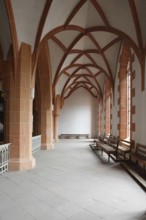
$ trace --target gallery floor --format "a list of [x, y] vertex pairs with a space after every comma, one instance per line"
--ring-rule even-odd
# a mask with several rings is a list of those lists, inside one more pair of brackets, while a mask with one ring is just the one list
[[54, 220], [96, 220], [100, 219], [109, 220], [146, 220], [146, 196], [145, 192], [123, 168], [120, 164], [111, 160], [110, 164], [107, 163], [107, 155], [99, 156], [95, 155], [89, 146], [89, 141], [80, 139], [82, 140], [61, 140], [55, 144], [54, 150], [39, 150], [33, 155], [36, 159], [37, 163], [35, 168], [29, 171], [18, 172], [8, 172], [1, 176], [0, 177], [0, 220]]

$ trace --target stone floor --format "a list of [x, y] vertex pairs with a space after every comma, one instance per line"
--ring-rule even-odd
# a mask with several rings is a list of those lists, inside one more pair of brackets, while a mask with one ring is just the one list
[[146, 194], [140, 187], [122, 167], [119, 163], [115, 163], [111, 160], [110, 164], [107, 164], [107, 155], [99, 156], [95, 155], [89, 146], [89, 142], [86, 140], [80, 140], [76, 141], [70, 140], [61, 140], [59, 143], [55, 144], [55, 149], [50, 151], [37, 151], [34, 155], [37, 161], [37, 164], [35, 168], [29, 171], [18, 172], [9, 172], [1, 176], [0, 177], [0, 220], [82, 220], [96, 220], [100, 219], [111, 220], [146, 220]]

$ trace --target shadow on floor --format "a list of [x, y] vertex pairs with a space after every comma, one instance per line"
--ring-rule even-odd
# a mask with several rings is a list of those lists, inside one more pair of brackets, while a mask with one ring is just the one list
[[[129, 162], [131, 161], [127, 161], [123, 163], [121, 163], [122, 165], [126, 170], [135, 180], [144, 190], [145, 192], [146, 190], [146, 170], [145, 170], [137, 164], [135, 163]], [[145, 220], [146, 220], [146, 213], [145, 215]]]

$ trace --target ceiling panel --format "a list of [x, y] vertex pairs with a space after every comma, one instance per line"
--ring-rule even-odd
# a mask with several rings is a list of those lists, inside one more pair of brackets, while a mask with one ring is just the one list
[[98, 0], [102, 9], [108, 20], [111, 27], [116, 28], [116, 29], [121, 31], [124, 33], [125, 33], [135, 41], [135, 43], [137, 43], [137, 39], [136, 35], [135, 28], [131, 12], [130, 7], [128, 2], [130, 1], [126, 0]]
[[33, 50], [39, 23], [46, 1], [46, 0], [37, 1], [35, 0], [11, 0], [12, 7], [13, 9], [15, 22], [17, 34], [18, 36], [18, 40], [19, 48], [22, 42], [23, 42], [27, 43], [31, 45]]
[[49, 39], [48, 43], [50, 55], [51, 64], [52, 74], [52, 80], [54, 80], [55, 75], [59, 64], [64, 54], [64, 52], [54, 41], [50, 40]]
[[56, 39], [58, 39], [64, 44], [67, 49], [73, 41], [79, 34], [79, 32], [78, 31], [70, 30], [65, 30], [63, 31], [62, 31], [54, 35], [58, 38]]

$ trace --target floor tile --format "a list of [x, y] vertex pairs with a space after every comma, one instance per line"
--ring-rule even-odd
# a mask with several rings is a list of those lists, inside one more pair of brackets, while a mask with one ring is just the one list
[[89, 141], [81, 140], [62, 140], [55, 144], [55, 150], [46, 151], [39, 151], [34, 154], [36, 161], [36, 167], [31, 170], [19, 172], [10, 172], [6, 173], [0, 177], [0, 196], [1, 200], [0, 211], [0, 220], [20, 219], [23, 220], [75, 220], [118, 220], [146, 220], [146, 194], [142, 189], [129, 175], [120, 164], [111, 160], [109, 164], [107, 162], [107, 155], [101, 156], [96, 154], [89, 148]]

